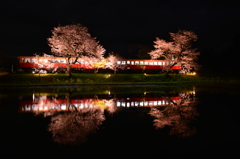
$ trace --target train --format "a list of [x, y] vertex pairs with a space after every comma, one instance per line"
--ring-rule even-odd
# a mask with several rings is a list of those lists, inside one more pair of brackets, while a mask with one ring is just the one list
[[[29, 71], [37, 73], [37, 72], [33, 70], [40, 70], [46, 73], [54, 72], [53, 69], [57, 72], [66, 72], [68, 66], [66, 57], [43, 56], [19, 56], [18, 59], [19, 68], [23, 71], [27, 72]], [[174, 62], [172, 61], [162, 60], [140, 59], [124, 59], [116, 61], [115, 69], [119, 72], [127, 73], [127, 72], [131, 73], [135, 72], [136, 73], [158, 73], [163, 70], [169, 65]], [[93, 72], [95, 68], [96, 69], [98, 69], [100, 73], [101, 72], [108, 72], [114, 69], [110, 67], [109, 66], [109, 61], [107, 61], [107, 59], [100, 60], [96, 59], [86, 60], [79, 58], [77, 62], [76, 63], [72, 65], [72, 71], [75, 72]], [[181, 66], [180, 64], [176, 64], [171, 68], [172, 72], [176, 73], [180, 71], [181, 70]]]

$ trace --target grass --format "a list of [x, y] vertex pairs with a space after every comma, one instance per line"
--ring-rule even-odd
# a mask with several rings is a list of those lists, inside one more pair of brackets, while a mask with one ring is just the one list
[[42, 85], [81, 85], [104, 84], [240, 84], [240, 79], [239, 77], [220, 75], [203, 75], [199, 76], [187, 75], [178, 75], [174, 74], [167, 77], [163, 74], [118, 74], [115, 75], [111, 74], [75, 74], [70, 78], [65, 74], [14, 74], [0, 73], [0, 86], [15, 86]]

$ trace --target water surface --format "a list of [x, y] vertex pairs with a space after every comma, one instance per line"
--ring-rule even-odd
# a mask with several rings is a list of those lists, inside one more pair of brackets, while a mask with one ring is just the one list
[[237, 152], [237, 147], [234, 145], [239, 143], [238, 116], [238, 100], [240, 96], [238, 89], [231, 87], [207, 87], [193, 86], [175, 87], [141, 86], [135, 87], [131, 86], [121, 87], [105, 86], [103, 87], [73, 87], [43, 88], [39, 87], [33, 88], [5, 88], [0, 90], [0, 121], [2, 126], [0, 139], [1, 141], [1, 153], [16, 158], [20, 156], [24, 157], [28, 157], [32, 155], [40, 157], [51, 156], [55, 158], [64, 156], [68, 157], [78, 156], [99, 157], [112, 158], [119, 157], [158, 158], [161, 156], [191, 156], [194, 158], [207, 155], [226, 155], [229, 157]]

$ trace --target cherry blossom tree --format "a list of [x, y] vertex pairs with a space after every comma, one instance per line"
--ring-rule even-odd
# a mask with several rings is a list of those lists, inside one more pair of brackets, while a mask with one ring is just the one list
[[169, 97], [169, 102], [168, 100], [169, 105], [162, 109], [151, 107], [149, 114], [155, 118], [154, 121], [154, 125], [157, 129], [161, 129], [168, 126], [170, 129], [170, 135], [175, 135], [183, 137], [191, 136], [195, 133], [196, 129], [195, 128], [191, 126], [191, 122], [195, 119], [198, 114], [195, 106], [197, 103], [192, 93], [180, 93], [181, 99], [179, 102], [173, 102]]
[[107, 58], [107, 62], [106, 67], [114, 71], [114, 74], [116, 74], [117, 68], [117, 61], [121, 60], [121, 58], [117, 55], [116, 55], [113, 53], [109, 53], [109, 56]]
[[53, 55], [61, 57], [65, 57], [67, 62], [67, 70], [68, 76], [71, 76], [71, 71], [72, 65], [78, 62], [79, 62], [80, 57], [81, 59], [88, 58], [98, 59], [102, 60], [105, 52], [105, 49], [100, 45], [98, 41], [88, 33], [88, 28], [83, 26], [82, 24], [73, 24], [71, 25], [61, 26], [55, 27], [52, 31], [52, 35], [51, 37], [47, 39], [51, 48], [52, 53]]
[[171, 41], [169, 42], [159, 38], [156, 38], [156, 41], [154, 41], [155, 45], [154, 44], [155, 49], [150, 52], [149, 53], [152, 59], [164, 58], [164, 59], [168, 61], [168, 65], [164, 65], [164, 71], [168, 74], [176, 64], [180, 64], [181, 65], [181, 69], [180, 73], [184, 73], [185, 74], [190, 72], [199, 68], [199, 66], [196, 61], [197, 61], [198, 57], [201, 54], [198, 52], [196, 52], [196, 49], [192, 49], [192, 42], [197, 40], [197, 36], [194, 32], [190, 31], [182, 30], [180, 30], [176, 33], [170, 33]]

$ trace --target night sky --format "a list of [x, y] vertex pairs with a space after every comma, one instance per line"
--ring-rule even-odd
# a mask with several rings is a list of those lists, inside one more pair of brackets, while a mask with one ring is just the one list
[[211, 50], [212, 48], [216, 52], [225, 50], [233, 45], [240, 34], [240, 6], [240, 2], [235, 2], [235, 0], [230, 0], [223, 2], [216, 0], [200, 0], [196, 1], [188, 0], [149, 0], [145, 1], [129, 0], [116, 1], [104, 0], [35, 0], [0, 0], [0, 50], [9, 56], [30, 55], [43, 52], [49, 53], [50, 49], [47, 44], [47, 38], [51, 36], [51, 30], [59, 25], [63, 25], [76, 23], [80, 23], [89, 28], [89, 33], [98, 40], [103, 47], [107, 50], [105, 53], [114, 52], [119, 54], [126, 58], [130, 56], [129, 49], [133, 44], [152, 46], [154, 41], [157, 37], [168, 40], [169, 38], [169, 32], [176, 32], [180, 29], [193, 31], [197, 34], [199, 38], [195, 45], [200, 51]]

